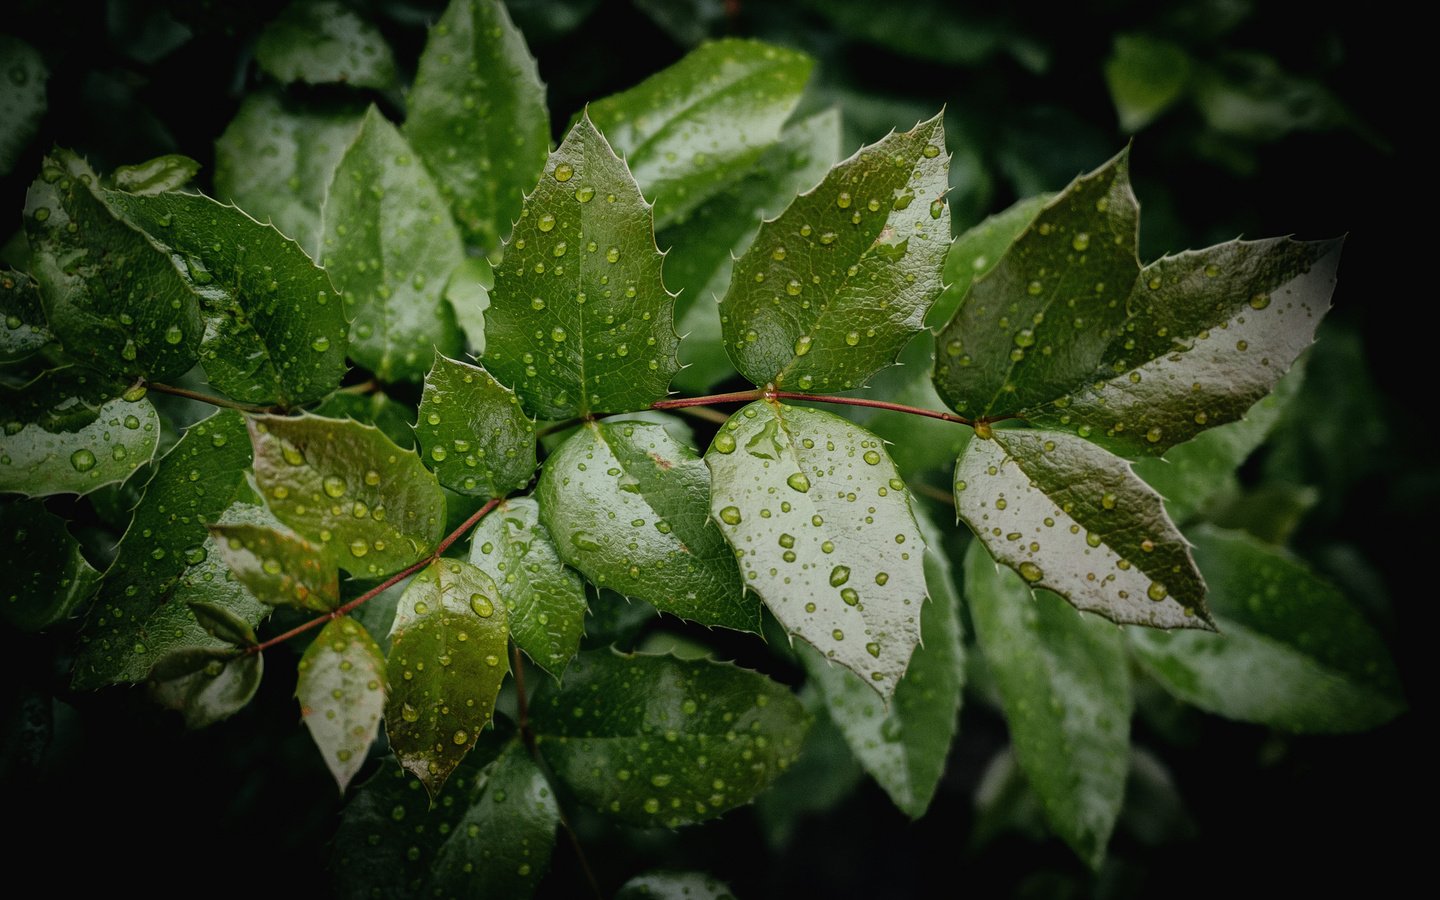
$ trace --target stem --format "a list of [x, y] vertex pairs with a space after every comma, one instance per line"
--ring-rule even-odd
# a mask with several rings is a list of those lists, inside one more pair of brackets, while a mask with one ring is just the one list
[[337, 393], [358, 394], [369, 394], [379, 392], [381, 385], [377, 379], [372, 378], [366, 381], [337, 389]]
[[760, 399], [767, 395], [761, 388], [752, 390], [703, 396], [691, 398], [677, 398], [658, 401], [652, 404], [651, 408], [659, 410], [681, 409], [686, 407], [707, 406], [723, 403], [748, 402]]
[[955, 503], [954, 495], [950, 492], [946, 491], [924, 482], [911, 482], [908, 486], [912, 492], [954, 507]]
[[259, 406], [242, 403], [224, 398], [212, 396], [193, 391], [187, 389], [142, 379], [139, 384], [147, 389], [212, 405], [218, 407], [236, 410], [247, 413], [256, 414], [272, 413], [281, 411], [278, 407], [270, 406]]
[[709, 422], [722, 425], [729, 421], [729, 417], [718, 411], [703, 407], [683, 407], [675, 409], [676, 412]]
[[768, 395], [778, 399], [798, 400], [861, 407], [865, 407], [928, 417], [974, 427], [975, 422], [965, 417], [952, 413], [921, 408], [886, 401], [828, 395], [817, 395], [792, 392], [776, 391]]

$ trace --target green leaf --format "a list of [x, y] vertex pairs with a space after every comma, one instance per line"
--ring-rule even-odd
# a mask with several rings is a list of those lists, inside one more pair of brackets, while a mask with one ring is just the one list
[[735, 900], [735, 896], [726, 884], [704, 872], [686, 871], [654, 871], [633, 877], [623, 885], [615, 895], [616, 900]]
[[325, 271], [317, 267], [294, 242], [233, 206], [226, 206], [202, 195], [171, 193], [148, 197], [106, 191], [106, 201], [149, 234], [155, 242], [169, 248], [198, 301], [205, 329], [200, 345], [201, 361], [210, 384], [234, 398], [250, 403], [276, 403], [292, 406], [319, 399], [337, 388], [346, 371], [346, 315]]
[[540, 519], [539, 505], [530, 497], [505, 500], [480, 522], [472, 536], [471, 562], [494, 580], [508, 614], [511, 638], [538, 665], [558, 678], [579, 648], [587, 606], [583, 582], [578, 575], [563, 564], [550, 533]]
[[507, 614], [493, 579], [475, 567], [459, 560], [439, 559], [416, 575], [401, 598], [390, 636], [391, 646], [386, 665], [389, 678], [384, 717], [390, 744], [404, 767], [422, 781], [434, 802], [449, 775], [476, 743], [482, 730], [492, 721], [495, 699], [507, 671]]
[[346, 104], [324, 107], [304, 105], [279, 93], [259, 92], [247, 94], [234, 118], [217, 141], [214, 179], [217, 196], [243, 208], [258, 219], [271, 221], [278, 231], [296, 240], [312, 257], [318, 256], [322, 231], [321, 207], [334, 171], [360, 127], [365, 109], [357, 105]]
[[1136, 255], [1138, 208], [1128, 181], [1128, 150], [1090, 174], [1079, 177], [1044, 206], [987, 273], [973, 283], [958, 310], [937, 336], [935, 381], [938, 392], [955, 411], [974, 418], [1007, 416], [1052, 400], [1093, 375], [1126, 317], [1125, 301], [1140, 269]]
[[41, 303], [37, 283], [27, 274], [9, 269], [0, 269], [0, 313], [4, 327], [0, 331], [0, 364], [7, 364], [25, 359], [54, 339], [49, 329]]
[[815, 814], [833, 811], [850, 795], [865, 777], [865, 773], [849, 748], [844, 736], [828, 715], [818, 691], [805, 688], [800, 695], [801, 701], [814, 720], [797, 759], [775, 783], [756, 799], [756, 814], [767, 844], [778, 853], [788, 848], [804, 819]]
[[965, 590], [980, 649], [997, 683], [1019, 765], [1040, 798], [1050, 827], [1092, 868], [1099, 868], [1123, 800], [1129, 757], [1129, 722], [1133, 703], [1129, 673], [1121, 633], [1108, 622], [1078, 615], [1048, 591], [1034, 594], [1022, 578], [995, 566], [978, 543], [972, 545], [965, 561]]
[[402, 450], [377, 429], [349, 420], [333, 420], [307, 415], [300, 417], [259, 416], [249, 420], [256, 482], [276, 518], [312, 542], [318, 541], [333, 563], [359, 577], [377, 578], [400, 569], [423, 557], [439, 543], [445, 518], [445, 500], [438, 483], [413, 451]]
[[368, 393], [349, 392], [342, 390], [332, 394], [312, 410], [315, 414], [330, 418], [348, 418], [367, 425], [374, 425], [398, 446], [404, 449], [413, 449], [416, 444], [412, 423], [415, 417], [414, 408], [379, 391]]
[[1253, 142], [1274, 142], [1297, 130], [1319, 130], [1347, 126], [1364, 133], [1356, 118], [1322, 82], [1287, 72], [1276, 59], [1266, 54], [1253, 52], [1233, 52], [1196, 71], [1193, 84], [1195, 105], [1209, 127], [1222, 134]]
[[218, 643], [200, 628], [186, 600], [203, 600], [231, 608], [252, 624], [259, 622], [266, 609], [228, 579], [228, 570], [206, 529], [247, 489], [244, 473], [251, 459], [242, 416], [230, 411], [222, 411], [192, 426], [160, 462], [135, 512], [80, 634], [73, 683], [77, 690], [93, 689], [109, 683], [142, 681], [159, 659], [173, 650], [192, 646], [215, 647]]
[[547, 459], [534, 495], [560, 557], [594, 583], [648, 602], [663, 611], [707, 625], [759, 632], [760, 604], [743, 590], [733, 555], [709, 516], [710, 474], [697, 455], [656, 424], [635, 421], [587, 423]]
[[230, 717], [248, 704], [258, 688], [263, 674], [263, 658], [259, 653], [236, 656], [233, 650], [192, 647], [180, 647], [168, 653], [155, 664], [147, 684], [147, 694], [157, 703], [182, 714], [186, 727], [193, 730], [209, 726]]
[[0, 451], [0, 490], [32, 497], [61, 493], [87, 494], [109, 484], [121, 482], [153, 458], [161, 431], [159, 416], [149, 399], [126, 400], [121, 385], [75, 366], [45, 372], [17, 391], [0, 387], [0, 421], [4, 422], [5, 439]]
[[604, 649], [580, 653], [567, 671], [562, 688], [546, 680], [537, 691], [530, 710], [537, 743], [548, 765], [579, 800], [626, 823], [670, 827], [704, 821], [751, 801], [795, 760], [809, 724], [803, 708], [786, 688], [760, 674], [726, 663], [621, 653]]
[[1165, 513], [1161, 497], [1135, 475], [1127, 462], [1088, 442], [1062, 432], [1026, 429], [994, 431], [992, 439], [973, 439], [957, 463], [954, 483], [957, 515], [971, 527], [994, 558], [1017, 571], [1030, 585], [1055, 591], [1079, 609], [1094, 612], [1118, 623], [1143, 624], [1158, 628], [1214, 628], [1205, 600], [1205, 584], [1191, 557], [1189, 545]]
[[718, 28], [722, 28], [727, 16], [727, 7], [724, 0], [634, 0], [634, 5], [645, 14], [661, 29], [683, 47], [693, 47], [710, 37]]
[[8, 35], [0, 35], [0, 71], [4, 71], [7, 77], [0, 81], [0, 120], [6, 123], [5, 129], [0, 129], [0, 175], [8, 175], [37, 131], [47, 106], [46, 85], [49, 73], [40, 53], [28, 43]]
[[225, 644], [249, 648], [258, 645], [258, 638], [251, 624], [227, 607], [203, 600], [189, 599], [187, 604], [201, 628], [213, 637]]
[[949, 320], [968, 294], [974, 281], [988, 274], [1003, 258], [1017, 238], [1025, 231], [1055, 195], [1042, 194], [1020, 200], [1001, 212], [991, 215], [956, 238], [948, 250], [944, 265], [945, 288], [927, 318], [930, 323], [942, 325]]
[[446, 298], [454, 311], [457, 322], [474, 356], [483, 356], [485, 348], [485, 311], [490, 305], [490, 293], [494, 285], [494, 268], [489, 261], [481, 257], [468, 257], [452, 273], [445, 291]]
[[536, 439], [534, 422], [524, 414], [515, 393], [499, 383], [484, 369], [437, 354], [426, 380], [415, 431], [421, 447], [421, 457], [435, 472], [441, 484], [456, 491], [489, 499], [502, 497], [527, 487], [536, 467]]
[[712, 473], [711, 511], [739, 560], [748, 588], [758, 593], [790, 635], [803, 638], [827, 658], [856, 673], [886, 701], [895, 690], [920, 635], [920, 609], [927, 596], [923, 563], [925, 544], [911, 511], [908, 490], [876, 436], [830, 413], [757, 400], [733, 416], [716, 437], [704, 459]]
[[297, 535], [259, 523], [212, 524], [209, 529], [226, 563], [239, 581], [261, 602], [271, 605], [291, 605], [302, 608], [326, 613], [339, 604], [338, 572], [335, 561], [318, 546]]
[[1299, 733], [1345, 733], [1369, 730], [1399, 715], [1406, 707], [1397, 672], [1383, 641], [1362, 614], [1332, 585], [1282, 550], [1267, 547], [1249, 536], [1205, 528], [1194, 533], [1196, 557], [1210, 584], [1210, 599], [1221, 633], [1212, 635], [1127, 632], [1131, 645], [1145, 668], [1178, 698], [1219, 715]]
[[490, 307], [486, 312], [486, 366], [503, 381], [511, 384], [530, 410], [548, 419], [642, 409], [663, 398], [677, 368], [672, 296], [661, 281], [661, 256], [654, 243], [650, 206], [644, 201], [626, 167], [584, 114], [549, 160], [538, 185], [527, 197], [502, 264], [496, 269]]
[[117, 167], [111, 174], [111, 179], [115, 187], [122, 191], [139, 195], [153, 195], [180, 189], [192, 180], [202, 166], [198, 161], [179, 154], [166, 154], [138, 164]]
[[750, 40], [726, 39], [702, 45], [681, 60], [631, 89], [588, 105], [589, 116], [625, 158], [641, 187], [655, 199], [657, 228], [681, 221], [691, 210], [746, 173], [770, 144], [779, 138], [782, 127], [798, 103], [814, 63], [806, 54]]
[[434, 352], [457, 355], [463, 340], [452, 310], [442, 295], [451, 273], [465, 257], [460, 235], [432, 178], [414, 156], [400, 133], [372, 105], [356, 137], [336, 168], [323, 208], [323, 263], [342, 295], [352, 322], [350, 356], [385, 381], [420, 381]]
[[64, 520], [49, 512], [39, 501], [16, 501], [0, 504], [0, 571], [6, 572], [6, 586], [0, 594], [0, 618], [22, 631], [39, 631], [66, 621], [94, 590], [101, 576], [82, 555], [79, 542], [71, 535]]
[[840, 33], [874, 43], [908, 57], [951, 65], [978, 65], [1005, 51], [1033, 72], [1043, 71], [1048, 61], [1048, 51], [1018, 31], [1004, 12], [976, 12], [943, 0], [912, 0], [906, 7], [904, 15], [880, 14], [874, 6], [860, 0], [805, 0], [805, 6], [832, 22]]
[[778, 218], [764, 223], [744, 256], [736, 261], [731, 285], [720, 305], [724, 342], [737, 369], [755, 384], [804, 391], [846, 390], [862, 386], [868, 377], [893, 362], [905, 343], [922, 329], [926, 313], [942, 290], [941, 269], [949, 244], [948, 181], [943, 122], [939, 114], [906, 133], [893, 133], [835, 166], [816, 188], [796, 198]]
[[318, 84], [337, 82], [359, 87], [382, 89], [392, 87], [396, 78], [395, 61], [391, 51], [378, 29], [341, 3], [330, 0], [301, 0], [288, 6], [260, 35], [255, 46], [255, 58], [262, 70], [282, 83], [299, 82]]
[[1271, 389], [1312, 341], [1315, 330], [1330, 304], [1342, 241], [1302, 242], [1280, 238], [1253, 242], [1237, 241], [1162, 259], [1144, 269], [1129, 302], [1130, 314], [1122, 332], [1113, 338], [1100, 367], [1052, 403], [1021, 411], [1029, 421], [1072, 431], [1126, 455], [1159, 454], [1206, 429], [1237, 420]]
[[[965, 672], [965, 660], [959, 616], [959, 599], [949, 562], [938, 550], [927, 550], [924, 563], [927, 587], [933, 601], [922, 610], [921, 646], [916, 649], [887, 709], [863, 678], [845, 669], [831, 665], [817, 652], [803, 646], [799, 657], [820, 691], [831, 719], [839, 726], [856, 758], [903, 812], [915, 820], [924, 815], [939, 784], [957, 727]], [[929, 546], [940, 548], [942, 536], [928, 521], [917, 517]]]
[[197, 303], [186, 281], [166, 253], [141, 232], [119, 218], [107, 202], [96, 175], [82, 159], [71, 152], [57, 149], [45, 159], [41, 175], [28, 190], [24, 224], [32, 253], [31, 267], [38, 283], [47, 320], [70, 356], [108, 375], [144, 377], [163, 381], [182, 375], [194, 365], [203, 327]]
[[343, 616], [330, 621], [306, 650], [299, 664], [296, 697], [300, 703], [303, 720], [342, 793], [364, 763], [369, 748], [376, 738], [385, 704], [385, 657], [364, 626], [348, 616]]
[[1146, 33], [1116, 34], [1111, 54], [1104, 64], [1105, 79], [1123, 131], [1130, 133], [1138, 132], [1176, 103], [1184, 94], [1190, 82], [1192, 63], [1190, 55], [1179, 45]]
[[499, 0], [454, 0], [429, 34], [407, 102], [406, 137], [433, 174], [467, 242], [490, 254], [497, 250], [520, 211], [523, 195], [535, 182], [550, 146], [550, 126], [544, 86], [523, 38]]

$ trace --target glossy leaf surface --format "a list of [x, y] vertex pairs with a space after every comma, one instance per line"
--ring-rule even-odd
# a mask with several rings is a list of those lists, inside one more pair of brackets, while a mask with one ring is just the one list
[[255, 45], [255, 57], [262, 70], [282, 83], [301, 82], [320, 84], [337, 82], [359, 87], [383, 89], [391, 86], [396, 78], [394, 55], [378, 30], [340, 2], [332, 0], [299, 0], [286, 8], [261, 34]]
[[331, 621], [307, 648], [300, 661], [296, 692], [303, 720], [342, 793], [366, 760], [366, 754], [377, 735], [385, 703], [385, 658], [375, 641], [361, 624], [347, 615]]
[[437, 354], [426, 380], [414, 433], [420, 442], [422, 461], [432, 468], [441, 484], [455, 491], [488, 499], [502, 497], [527, 486], [536, 466], [535, 424], [522, 410], [517, 396], [482, 368]]
[[48, 511], [38, 501], [19, 501], [0, 504], [0, 569], [6, 573], [5, 587], [0, 592], [0, 618], [24, 632], [39, 631], [66, 621], [95, 588], [101, 575], [83, 556], [78, 542], [67, 529], [65, 520]]

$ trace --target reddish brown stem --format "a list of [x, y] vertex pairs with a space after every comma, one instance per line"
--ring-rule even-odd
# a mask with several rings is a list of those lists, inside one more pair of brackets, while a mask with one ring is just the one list
[[972, 420], [952, 413], [932, 410], [885, 401], [829, 395], [818, 395], [781, 391], [776, 391], [768, 395], [777, 399], [807, 401], [859, 407], [866, 407], [933, 418], [971, 426], [975, 424]]
[[678, 409], [687, 407], [706, 406], [724, 403], [749, 402], [760, 399], [765, 396], [765, 392], [759, 388], [753, 390], [711, 395], [689, 398], [676, 398], [658, 401], [652, 404], [652, 408], [659, 410]]
[[280, 412], [280, 408], [259, 406], [242, 403], [224, 398], [212, 396], [187, 389], [147, 380], [143, 380], [139, 383], [147, 389], [204, 403], [218, 407], [236, 410], [247, 413], [260, 414]]

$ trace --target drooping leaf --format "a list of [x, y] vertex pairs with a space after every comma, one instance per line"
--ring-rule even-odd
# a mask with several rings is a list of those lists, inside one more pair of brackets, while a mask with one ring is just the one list
[[304, 609], [327, 612], [339, 604], [338, 572], [335, 560], [314, 543], [288, 531], [253, 523], [222, 523], [209, 526], [226, 563], [239, 581], [259, 600], [270, 605], [291, 605]]
[[4, 325], [0, 330], [0, 364], [16, 362], [26, 358], [54, 339], [47, 324], [36, 283], [29, 275], [9, 269], [0, 269], [0, 318]]
[[941, 270], [950, 239], [947, 168], [943, 122], [939, 114], [906, 133], [893, 133], [837, 165], [816, 188], [796, 198], [778, 218], [764, 223], [743, 257], [736, 261], [730, 288], [719, 306], [725, 347], [739, 372], [755, 384], [802, 391], [844, 390], [859, 387], [875, 372], [893, 363], [906, 342], [920, 331], [929, 308], [941, 291]]
[[1048, 51], [1016, 28], [1004, 11], [979, 12], [941, 0], [916, 0], [907, 5], [904, 15], [877, 14], [877, 9], [861, 0], [805, 0], [805, 6], [829, 20], [842, 33], [885, 47], [905, 56], [952, 65], [978, 65], [1003, 52], [1007, 52], [1031, 71], [1043, 71], [1048, 61]]
[[0, 619], [25, 632], [39, 631], [65, 621], [94, 590], [100, 575], [81, 553], [79, 542], [71, 535], [64, 520], [50, 512], [39, 501], [17, 501], [0, 504], [0, 571], [6, 573], [5, 588], [0, 593]]
[[415, 431], [421, 447], [421, 458], [433, 469], [441, 484], [455, 491], [488, 499], [499, 498], [526, 487], [536, 467], [535, 423], [524, 413], [514, 392], [500, 384], [485, 369], [437, 354], [426, 380]]
[[1358, 129], [1358, 119], [1322, 81], [1287, 72], [1277, 59], [1267, 54], [1254, 52], [1231, 52], [1195, 72], [1193, 83], [1195, 105], [1209, 127], [1220, 133], [1247, 141], [1271, 142], [1297, 130], [1318, 130], [1346, 126]]
[[[888, 707], [861, 677], [845, 669], [830, 665], [817, 651], [801, 646], [800, 658], [810, 678], [817, 684], [831, 718], [840, 728], [855, 756], [901, 810], [915, 820], [923, 816], [938, 786], [956, 732], [965, 672], [965, 660], [959, 616], [959, 597], [948, 560], [937, 549], [925, 551], [925, 578], [932, 601], [922, 610], [921, 647], [917, 647]], [[942, 535], [926, 519], [916, 517], [930, 547], [939, 549]]]
[[415, 419], [414, 408], [380, 391], [368, 393], [349, 392], [341, 390], [332, 394], [312, 410], [318, 415], [330, 418], [348, 418], [364, 424], [374, 425], [399, 447], [409, 450], [416, 447], [415, 435], [412, 425]]
[[331, 621], [308, 647], [300, 661], [296, 692], [303, 720], [342, 793], [363, 764], [370, 746], [376, 738], [385, 704], [385, 657], [363, 625], [347, 615]]
[[654, 242], [650, 210], [626, 167], [584, 114], [546, 164], [539, 183], [527, 198], [502, 263], [497, 269], [486, 320], [486, 365], [501, 381], [511, 384], [529, 409], [543, 418], [559, 419], [579, 415], [640, 410], [663, 398], [677, 368], [672, 296], [661, 281], [661, 257]]
[[1203, 528], [1194, 533], [1196, 557], [1210, 584], [1210, 600], [1221, 633], [1212, 635], [1128, 631], [1129, 642], [1146, 669], [1178, 698], [1220, 715], [1300, 733], [1341, 733], [1368, 730], [1393, 718], [1407, 708], [1398, 675], [1382, 638], [1336, 587], [1284, 552], [1239, 533]]
[[628, 90], [588, 105], [588, 114], [627, 161], [641, 188], [655, 201], [657, 227], [678, 223], [694, 208], [746, 173], [769, 145], [779, 138], [782, 126], [800, 100], [814, 61], [802, 53], [752, 40], [726, 39], [704, 44], [673, 65]]
[[433, 174], [467, 243], [489, 254], [497, 250], [518, 215], [524, 194], [535, 182], [550, 146], [550, 128], [544, 85], [523, 38], [499, 0], [454, 0], [430, 33], [409, 95], [405, 136]]
[[1079, 615], [1048, 591], [1033, 595], [1023, 578], [996, 566], [978, 543], [972, 545], [965, 561], [965, 588], [979, 645], [998, 686], [1019, 765], [1039, 796], [1049, 825], [1093, 869], [1100, 865], [1123, 800], [1129, 753], [1129, 725], [1133, 701], [1122, 635], [1111, 623]]
[[97, 174], [75, 153], [57, 149], [45, 158], [41, 175], [28, 189], [24, 222], [31, 251], [31, 270], [39, 284], [46, 320], [70, 356], [110, 376], [143, 376], [160, 382], [183, 374], [195, 363], [203, 326], [197, 302], [167, 253], [136, 229], [117, 217], [100, 186]]
[[507, 613], [493, 580], [478, 568], [458, 560], [441, 558], [416, 575], [401, 598], [390, 636], [391, 644], [386, 664], [388, 678], [385, 718], [389, 743], [405, 768], [421, 780], [434, 800], [452, 771], [475, 745], [483, 729], [490, 723], [500, 685], [509, 669], [507, 653]]
[[505, 0], [505, 7], [521, 31], [535, 40], [548, 40], [571, 33], [585, 21], [599, 4], [601, 0]]
[[958, 306], [968, 294], [974, 281], [984, 276], [999, 263], [1019, 235], [1023, 233], [1054, 195], [1042, 194], [1020, 200], [1001, 212], [991, 215], [957, 237], [948, 250], [944, 266], [945, 288], [926, 320], [933, 326], [939, 326], [949, 321]]
[[659, 609], [707, 625], [759, 632], [760, 604], [744, 591], [732, 553], [709, 516], [710, 474], [697, 455], [656, 424], [633, 421], [589, 423], [573, 435], [546, 461], [535, 494], [543, 521], [562, 560], [584, 573], [591, 582], [648, 602]]
[[256, 633], [250, 623], [233, 611], [224, 606], [202, 600], [189, 600], [187, 604], [202, 629], [215, 638], [229, 645], [248, 648], [255, 646], [259, 643]]
[[795, 760], [809, 723], [802, 707], [787, 689], [762, 675], [727, 663], [622, 653], [603, 649], [581, 653], [567, 670], [562, 687], [546, 680], [537, 692], [530, 708], [538, 746], [547, 763], [579, 800], [622, 821], [638, 825], [675, 827], [709, 819], [749, 802]]
[[35, 135], [46, 109], [46, 84], [49, 72], [40, 53], [26, 42], [8, 35], [0, 35], [0, 70], [7, 74], [0, 82], [0, 120], [6, 123], [5, 129], [0, 129], [0, 175], [9, 175], [28, 143]]
[[262, 70], [282, 83], [299, 82], [318, 84], [337, 82], [359, 87], [383, 89], [393, 86], [396, 75], [393, 53], [377, 28], [341, 3], [334, 0], [300, 0], [288, 6], [260, 35], [255, 46], [255, 58]]
[[735, 896], [725, 883], [703, 872], [689, 871], [665, 871], [657, 870], [633, 877], [623, 885], [615, 895], [616, 900], [735, 900]]
[[141, 163], [116, 167], [111, 174], [111, 180], [115, 187], [124, 192], [141, 195], [153, 195], [180, 189], [190, 182], [202, 167], [197, 160], [178, 154], [166, 154]]
[[336, 565], [360, 577], [379, 577], [407, 566], [433, 549], [440, 539], [445, 519], [445, 501], [434, 475], [424, 468], [414, 451], [400, 449], [376, 428], [348, 420], [334, 420], [308, 415], [300, 417], [259, 416], [250, 420], [250, 438], [254, 448], [254, 477], [275, 517], [320, 547]]
[[328, 107], [307, 106], [278, 93], [258, 92], [246, 95], [236, 115], [217, 141], [214, 181], [218, 198], [234, 203], [261, 221], [269, 221], [282, 233], [296, 240], [313, 258], [319, 255], [321, 232], [321, 205], [335, 169], [357, 132], [363, 119], [364, 108], [357, 104]]
[[279, 403], [288, 407], [319, 399], [337, 388], [346, 370], [346, 315], [326, 273], [316, 266], [295, 243], [238, 209], [197, 194], [167, 193], [153, 197], [106, 191], [105, 200], [150, 235], [155, 242], [169, 248], [198, 301], [205, 332], [200, 344], [201, 361], [210, 384], [232, 397], [249, 403]]
[[1214, 629], [1205, 601], [1205, 584], [1191, 557], [1189, 545], [1165, 513], [1161, 498], [1134, 474], [1127, 462], [1088, 442], [1062, 432], [1018, 429], [994, 431], [993, 438], [972, 440], [956, 464], [954, 485], [957, 515], [973, 529], [992, 556], [1018, 572], [1030, 585], [1055, 591], [1079, 609], [1094, 612], [1113, 621], [1156, 627]]
[[1130, 133], [1138, 132], [1176, 103], [1184, 95], [1191, 76], [1192, 60], [1183, 47], [1170, 41], [1144, 33], [1116, 34], [1111, 54], [1104, 64], [1105, 79], [1123, 131]]
[[421, 381], [435, 351], [452, 356], [461, 351], [462, 338], [452, 310], [442, 295], [451, 273], [465, 257], [461, 238], [435, 182], [396, 129], [372, 105], [358, 133], [337, 166], [322, 211], [322, 261], [343, 296], [350, 319], [350, 356], [385, 381]]
[[480, 522], [473, 533], [470, 561], [494, 580], [509, 617], [510, 637], [535, 663], [558, 678], [578, 650], [588, 607], [582, 579], [562, 562], [550, 532], [540, 520], [539, 505], [530, 497], [506, 500]]
[[104, 486], [122, 481], [154, 457], [161, 430], [158, 414], [148, 399], [127, 400], [123, 384], [75, 366], [45, 372], [17, 391], [0, 386], [0, 419], [4, 424], [4, 441], [0, 448], [0, 490], [34, 497], [62, 493], [87, 494]]
[[711, 511], [738, 558], [747, 588], [759, 594], [790, 635], [802, 637], [828, 659], [856, 673], [885, 700], [892, 695], [920, 637], [920, 611], [927, 594], [923, 564], [925, 544], [912, 513], [908, 491], [878, 438], [831, 413], [758, 400], [734, 415], [718, 434], [704, 458], [712, 473]]
[[209, 726], [232, 716], [247, 704], [258, 689], [263, 673], [263, 656], [258, 653], [239, 655], [234, 650], [189, 646], [175, 649], [162, 656], [151, 671], [147, 685], [148, 695], [157, 703], [182, 714], [186, 727], [193, 730]]

